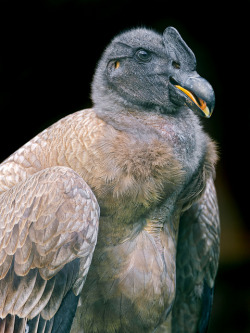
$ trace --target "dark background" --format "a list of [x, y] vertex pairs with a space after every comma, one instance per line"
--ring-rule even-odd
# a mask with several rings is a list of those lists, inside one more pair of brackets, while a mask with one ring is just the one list
[[250, 95], [249, 82], [249, 2], [234, 1], [214, 3], [210, 1], [196, 3], [191, 1], [136, 1], [64, 0], [22, 1], [0, 0], [0, 160], [4, 159], [42, 130], [65, 115], [90, 106], [90, 85], [96, 64], [104, 48], [116, 34], [125, 29], [140, 26], [145, 26], [161, 32], [169, 25], [175, 26], [196, 55], [199, 74], [205, 77], [213, 85], [216, 95], [216, 108], [211, 119], [203, 121], [205, 128], [218, 143], [220, 155], [216, 180], [221, 216], [222, 233], [221, 244], [221, 261], [217, 279], [213, 312], [209, 332], [225, 332], [229, 333], [250, 332], [250, 289], [249, 285], [250, 233], [250, 224], [248, 216], [249, 204], [249, 150], [250, 114], [249, 99]]

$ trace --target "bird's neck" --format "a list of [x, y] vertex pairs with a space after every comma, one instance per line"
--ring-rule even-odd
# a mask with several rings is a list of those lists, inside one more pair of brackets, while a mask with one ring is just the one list
[[199, 166], [200, 161], [202, 161], [206, 152], [206, 145], [207, 137], [202, 128], [196, 115], [186, 107], [180, 108], [173, 114], [163, 114], [158, 111], [154, 111], [146, 110], [142, 111], [135, 109], [124, 108], [121, 107], [116, 110], [109, 110], [105, 108], [100, 109], [96, 107], [95, 112], [99, 118], [117, 130], [130, 134], [146, 141], [148, 141], [150, 137], [154, 136], [172, 148], [175, 158], [182, 164], [182, 168], [191, 176]]

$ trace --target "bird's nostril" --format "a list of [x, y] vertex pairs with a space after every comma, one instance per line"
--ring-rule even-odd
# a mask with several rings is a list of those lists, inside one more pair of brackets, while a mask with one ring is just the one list
[[172, 77], [169, 78], [170, 83], [174, 85], [178, 85], [179, 83]]
[[179, 63], [175, 61], [174, 62], [173, 60], [172, 65], [175, 69], [180, 69], [180, 63]]

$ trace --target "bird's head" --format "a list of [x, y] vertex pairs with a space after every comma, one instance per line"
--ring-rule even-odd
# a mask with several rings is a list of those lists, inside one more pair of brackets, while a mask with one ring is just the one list
[[92, 99], [95, 106], [110, 110], [121, 107], [133, 109], [155, 111], [168, 114], [176, 112], [184, 105], [195, 112], [207, 118], [211, 116], [215, 102], [215, 98], [213, 90], [210, 84], [196, 72], [196, 59], [194, 54], [181, 37], [177, 30], [172, 27], [167, 27], [162, 35], [148, 29], [140, 28], [134, 29], [123, 33], [114, 38], [105, 51], [97, 67], [92, 86]]

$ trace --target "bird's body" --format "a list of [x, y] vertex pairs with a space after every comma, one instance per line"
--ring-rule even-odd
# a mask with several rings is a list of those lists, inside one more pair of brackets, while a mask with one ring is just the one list
[[[200, 214], [195, 215], [194, 223], [187, 221], [187, 237], [178, 231], [186, 216], [208, 193], [212, 194], [212, 203], [217, 202], [212, 180], [216, 155], [214, 144], [203, 131], [196, 114], [184, 105], [169, 113], [160, 105], [146, 108], [146, 101], [139, 107], [134, 97], [125, 106], [116, 95], [107, 100], [107, 90], [101, 99], [102, 89], [97, 90], [101, 74], [97, 71], [94, 87], [94, 107], [67, 116], [38, 135], [12, 155], [0, 165], [0, 204], [2, 239], [0, 275], [1, 298], [0, 319], [9, 314], [29, 319], [29, 328], [37, 327], [41, 315], [43, 324], [58, 332], [68, 332], [75, 314], [71, 332], [152, 332], [167, 320], [167, 325], [171, 326], [171, 313], [173, 313], [173, 332], [187, 332], [182, 322], [186, 312], [180, 307], [193, 307], [188, 315], [191, 319], [190, 332], [196, 332], [202, 312], [202, 302], [205, 286], [212, 289], [217, 268], [219, 227], [218, 222], [218, 210], [215, 203], [214, 218], [199, 222]], [[193, 258], [187, 255], [183, 261], [182, 247], [177, 237], [182, 238], [185, 253], [195, 243], [198, 247]], [[67, 308], [68, 299], [68, 307], [77, 308], [70, 316], [69, 323], [64, 324], [62, 309]], [[183, 302], [178, 293], [184, 294], [191, 287]], [[182, 305], [175, 310], [174, 300]], [[2, 319], [2, 326], [6, 325], [7, 319]], [[181, 267], [179, 276], [175, 269]], [[107, 66], [109, 71], [115, 70]], [[127, 85], [126, 92], [130, 91]]]

